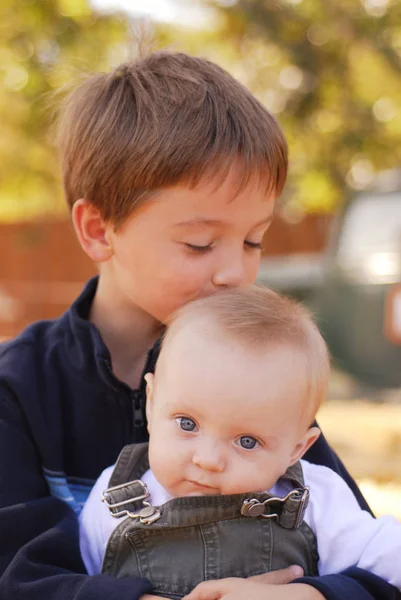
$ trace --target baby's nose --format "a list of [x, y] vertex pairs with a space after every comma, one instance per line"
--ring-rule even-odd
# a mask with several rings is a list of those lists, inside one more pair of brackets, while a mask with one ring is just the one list
[[225, 467], [225, 463], [224, 452], [218, 443], [210, 443], [198, 445], [193, 456], [193, 463], [201, 468], [205, 470], [217, 472], [222, 472]]

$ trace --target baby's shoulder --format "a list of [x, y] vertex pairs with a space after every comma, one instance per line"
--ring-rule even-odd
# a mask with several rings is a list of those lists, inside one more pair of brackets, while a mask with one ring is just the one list
[[340, 475], [328, 467], [323, 465], [318, 465], [305, 460], [301, 458], [300, 462], [302, 469], [305, 482], [305, 485], [320, 485], [330, 483], [336, 483], [340, 485], [342, 484], [348, 487], [344, 480], [342, 479]]
[[340, 499], [343, 505], [347, 505], [352, 510], [361, 510], [355, 497], [351, 489], [338, 473], [325, 466], [314, 464], [302, 459], [300, 462], [303, 470], [304, 482], [306, 486], [310, 489], [310, 498], [309, 503], [311, 509], [319, 508], [319, 511], [322, 506], [329, 507], [334, 507]]

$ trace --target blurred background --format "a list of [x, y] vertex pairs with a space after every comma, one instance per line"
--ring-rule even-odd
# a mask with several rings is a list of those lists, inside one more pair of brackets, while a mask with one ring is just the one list
[[377, 513], [390, 512], [401, 518], [401, 62], [401, 3], [397, 0], [85, 0], [1, 0], [0, 17], [0, 339], [15, 335], [32, 320], [55, 317], [63, 312], [95, 270], [75, 241], [62, 193], [54, 125], [61, 94], [88, 72], [106, 70], [136, 55], [138, 38], [150, 39], [154, 49], [169, 48], [203, 56], [221, 64], [248, 87], [280, 121], [290, 145], [290, 176], [273, 224], [266, 237], [259, 281], [304, 300], [312, 309], [332, 351], [334, 367], [328, 402], [322, 409], [318, 420]]

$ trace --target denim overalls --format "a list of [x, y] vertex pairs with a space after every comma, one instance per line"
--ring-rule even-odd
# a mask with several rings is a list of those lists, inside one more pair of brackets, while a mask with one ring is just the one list
[[148, 579], [153, 585], [153, 594], [177, 599], [187, 594], [199, 583], [206, 580], [230, 577], [246, 577], [279, 569], [294, 564], [302, 566], [306, 575], [317, 575], [318, 558], [315, 535], [303, 519], [310, 491], [304, 486], [302, 469], [299, 463], [288, 469], [283, 478], [291, 483], [293, 490], [284, 498], [276, 498], [266, 492], [227, 495], [178, 497], [156, 508], [146, 501], [148, 494], [145, 484], [139, 480], [149, 468], [148, 455], [148, 443], [126, 446], [121, 453], [102, 499], [115, 517], [124, 517], [109, 538], [101, 572], [117, 577], [136, 576]]

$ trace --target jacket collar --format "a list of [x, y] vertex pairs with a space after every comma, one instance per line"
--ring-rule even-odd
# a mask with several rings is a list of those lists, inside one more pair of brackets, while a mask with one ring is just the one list
[[[89, 315], [98, 284], [98, 275], [88, 281], [80, 295], [72, 304], [62, 318], [66, 320], [65, 344], [66, 358], [74, 370], [78, 370], [86, 377], [92, 373], [97, 372], [106, 383], [116, 389], [130, 390], [129, 386], [116, 378], [112, 371], [110, 352], [106, 346], [97, 327], [89, 321]], [[160, 342], [159, 339], [149, 352], [144, 372], [153, 371], [159, 350]], [[141, 393], [145, 391], [146, 385], [142, 377], [140, 388]]]

